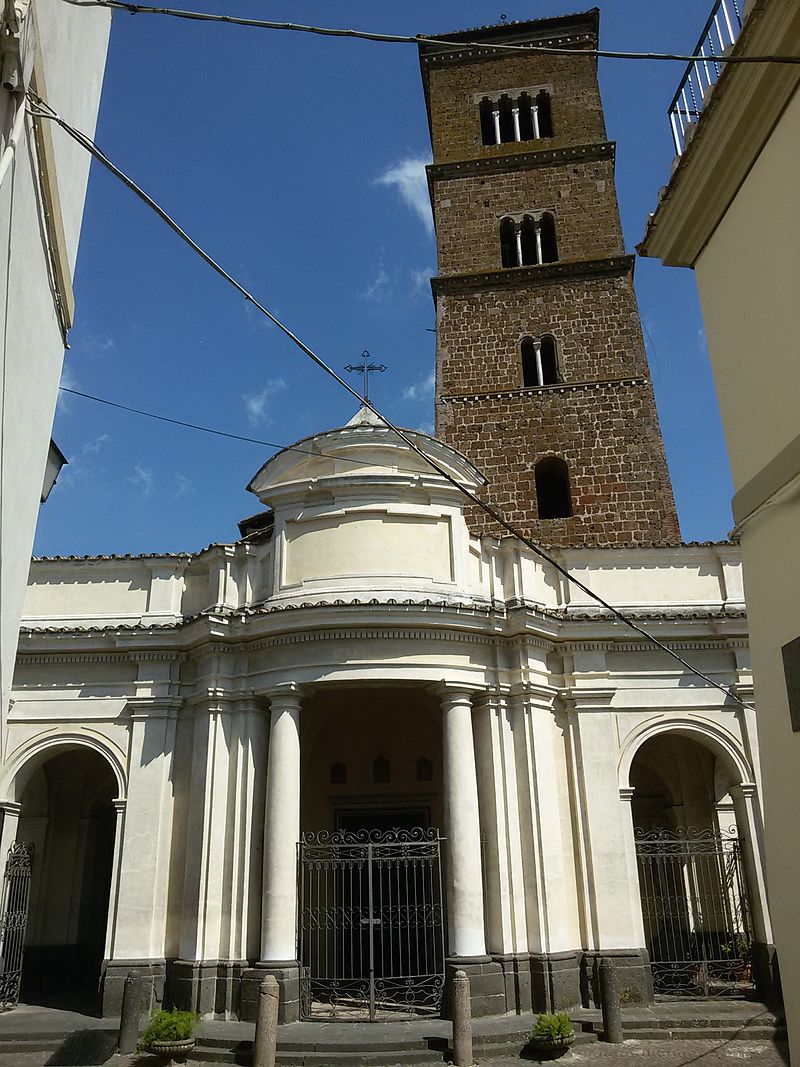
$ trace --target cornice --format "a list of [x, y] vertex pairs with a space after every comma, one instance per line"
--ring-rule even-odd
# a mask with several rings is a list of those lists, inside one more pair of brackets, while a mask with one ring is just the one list
[[[662, 190], [659, 205], [648, 221], [645, 234], [638, 248], [641, 255], [659, 258], [665, 265], [693, 267], [747, 177], [793, 95], [800, 89], [800, 65], [763, 64], [726, 65], [704, 105], [690, 140], [676, 164], [668, 185]], [[800, 4], [756, 0], [731, 54], [735, 56], [782, 54], [800, 55]]]
[[523, 152], [505, 152], [468, 159], [429, 164], [426, 169], [429, 183], [492, 174], [534, 169], [540, 167], [603, 159], [615, 159], [615, 142], [606, 141], [555, 148], [541, 148]]
[[[490, 42], [484, 43], [477, 40], [473, 42], [466, 42], [462, 48], [427, 41], [421, 36], [420, 41], [422, 67], [440, 67], [509, 57], [509, 52], [505, 49], [494, 47]], [[519, 44], [531, 43], [541, 47], [572, 48], [584, 46], [588, 49], [595, 48], [597, 44], [597, 34], [593, 32], [577, 32], [536, 36], [520, 35]], [[443, 34], [444, 39], [452, 38], [455, 46], [459, 37], [463, 37], [465, 33], [474, 33], [476, 38], [499, 27], [490, 26], [478, 28], [474, 31], [461, 31], [457, 34]], [[513, 24], [508, 23], [508, 29], [503, 35], [502, 44], [513, 42]]]
[[632, 274], [635, 260], [633, 255], [624, 254], [588, 260], [565, 260], [530, 266], [502, 268], [496, 270], [440, 275], [431, 278], [431, 285], [434, 296], [488, 289], [512, 289], [550, 284], [564, 280], [612, 275]]
[[648, 384], [649, 380], [646, 376], [632, 376], [623, 378], [574, 382], [562, 382], [552, 385], [528, 387], [522, 387], [510, 390], [465, 394], [457, 394], [441, 395], [438, 400], [442, 403], [462, 403], [477, 402], [488, 399], [510, 399], [518, 397], [532, 397], [549, 393], [562, 393], [578, 390], [592, 390], [621, 388]]
[[341, 628], [337, 629], [305, 631], [268, 637], [249, 642], [246, 646], [247, 651], [260, 651], [266, 649], [291, 645], [332, 641], [405, 640], [461, 643], [491, 646], [503, 639], [500, 635], [482, 634], [446, 629], [375, 627], [377, 628]]

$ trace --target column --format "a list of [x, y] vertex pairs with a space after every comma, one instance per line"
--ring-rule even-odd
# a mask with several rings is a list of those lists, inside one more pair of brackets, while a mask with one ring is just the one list
[[492, 113], [493, 122], [495, 137], [495, 144], [501, 144], [500, 117], [499, 107], [494, 107]]
[[9, 849], [16, 838], [21, 808], [21, 804], [10, 800], [0, 801], [0, 813], [2, 813], [2, 825], [0, 829], [0, 879], [4, 873]]
[[542, 240], [541, 231], [541, 221], [537, 218], [534, 223], [534, 230], [536, 250], [536, 260], [537, 264], [542, 264], [543, 260]]
[[521, 222], [515, 222], [515, 229], [516, 252], [517, 260], [517, 265], [522, 267], [523, 263], [522, 235], [521, 230], [522, 225]]
[[466, 690], [446, 690], [441, 697], [443, 719], [444, 813], [446, 844], [446, 889], [448, 920], [448, 956], [484, 957], [486, 953], [484, 922], [480, 829], [476, 768], [473, 740], [471, 695]]
[[116, 897], [111, 899], [113, 926], [108, 935], [109, 957], [103, 984], [103, 1013], [112, 1015], [119, 1013], [124, 982], [132, 961], [151, 972], [158, 990], [162, 990], [165, 976], [165, 949], [173, 811], [172, 775], [177, 713], [183, 701], [176, 698], [143, 698], [132, 699], [128, 794], [124, 814], [118, 805], [117, 826], [122, 838], [115, 846], [119, 853]]
[[270, 964], [297, 961], [297, 851], [300, 829], [300, 694], [298, 687], [291, 683], [270, 693], [270, 728], [264, 834], [265, 838], [262, 905], [262, 937], [261, 962]]
[[754, 978], [759, 995], [763, 998], [773, 995], [778, 981], [772, 930], [767, 901], [763, 847], [763, 827], [759, 810], [756, 786], [751, 783], [743, 783], [730, 789], [734, 804], [737, 828], [741, 846], [746, 886], [748, 890], [755, 942], [752, 961]]
[[513, 107], [512, 112], [513, 124], [515, 141], [518, 142], [522, 141], [521, 135], [519, 117], [519, 107]]
[[537, 383], [540, 387], [544, 384], [543, 377], [543, 370], [541, 354], [541, 342], [537, 340], [533, 343], [536, 367]]
[[533, 131], [533, 135], [536, 140], [540, 137], [540, 133], [538, 113], [538, 105], [534, 104], [531, 107], [531, 115]]

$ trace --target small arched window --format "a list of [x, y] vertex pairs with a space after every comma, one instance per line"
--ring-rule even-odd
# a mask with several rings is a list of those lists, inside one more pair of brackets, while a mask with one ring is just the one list
[[330, 765], [330, 780], [331, 784], [344, 784], [347, 780], [347, 774], [346, 765], [342, 762], [337, 761]]
[[422, 782], [429, 782], [433, 780], [433, 765], [430, 759], [423, 757], [417, 761], [416, 768], [416, 780]]
[[539, 386], [555, 384], [559, 381], [557, 353], [555, 338], [551, 335], [547, 334], [538, 339], [527, 337], [521, 340], [521, 352], [523, 379], [523, 386]]
[[504, 268], [539, 265], [557, 260], [558, 256], [555, 234], [555, 224], [552, 214], [546, 212], [539, 214], [525, 214], [521, 216], [505, 216], [500, 221], [501, 264]]
[[376, 759], [373, 764], [373, 783], [387, 783], [391, 781], [391, 770], [389, 761], [382, 756]]
[[535, 480], [538, 514], [539, 519], [545, 520], [569, 517], [573, 514], [568, 468], [566, 462], [561, 457], [549, 456], [539, 461], [535, 468]]

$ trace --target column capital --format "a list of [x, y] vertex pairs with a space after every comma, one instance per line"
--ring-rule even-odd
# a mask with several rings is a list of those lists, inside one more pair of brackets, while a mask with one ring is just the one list
[[119, 814], [124, 813], [126, 809], [127, 804], [127, 800], [124, 798], [116, 798], [112, 800], [112, 804], [115, 810]]
[[635, 787], [622, 787], [619, 791], [620, 800], [625, 803], [631, 803], [633, 799], [635, 791]]
[[264, 695], [269, 700], [271, 709], [278, 707], [299, 707], [301, 701], [304, 694], [303, 688], [298, 683], [291, 681], [278, 683], [265, 691]]
[[454, 705], [466, 703], [471, 704], [483, 691], [462, 683], [450, 682], [444, 680], [434, 686], [433, 690], [443, 705]]
[[757, 787], [755, 783], [741, 783], [737, 785], [731, 786], [729, 791], [731, 796], [734, 798], [740, 797], [746, 799], [756, 796], [757, 792]]
[[6, 812], [10, 815], [19, 815], [22, 807], [21, 803], [10, 800], [0, 800], [0, 811]]

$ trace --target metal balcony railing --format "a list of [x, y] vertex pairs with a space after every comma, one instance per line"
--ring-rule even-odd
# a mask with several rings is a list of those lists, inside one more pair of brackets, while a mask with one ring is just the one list
[[741, 8], [746, 0], [716, 0], [693, 52], [695, 58], [687, 66], [674, 98], [668, 110], [676, 152], [680, 156], [684, 151], [690, 135], [709, 95], [721, 74], [724, 65], [718, 61], [732, 46], [738, 37], [742, 24]]

